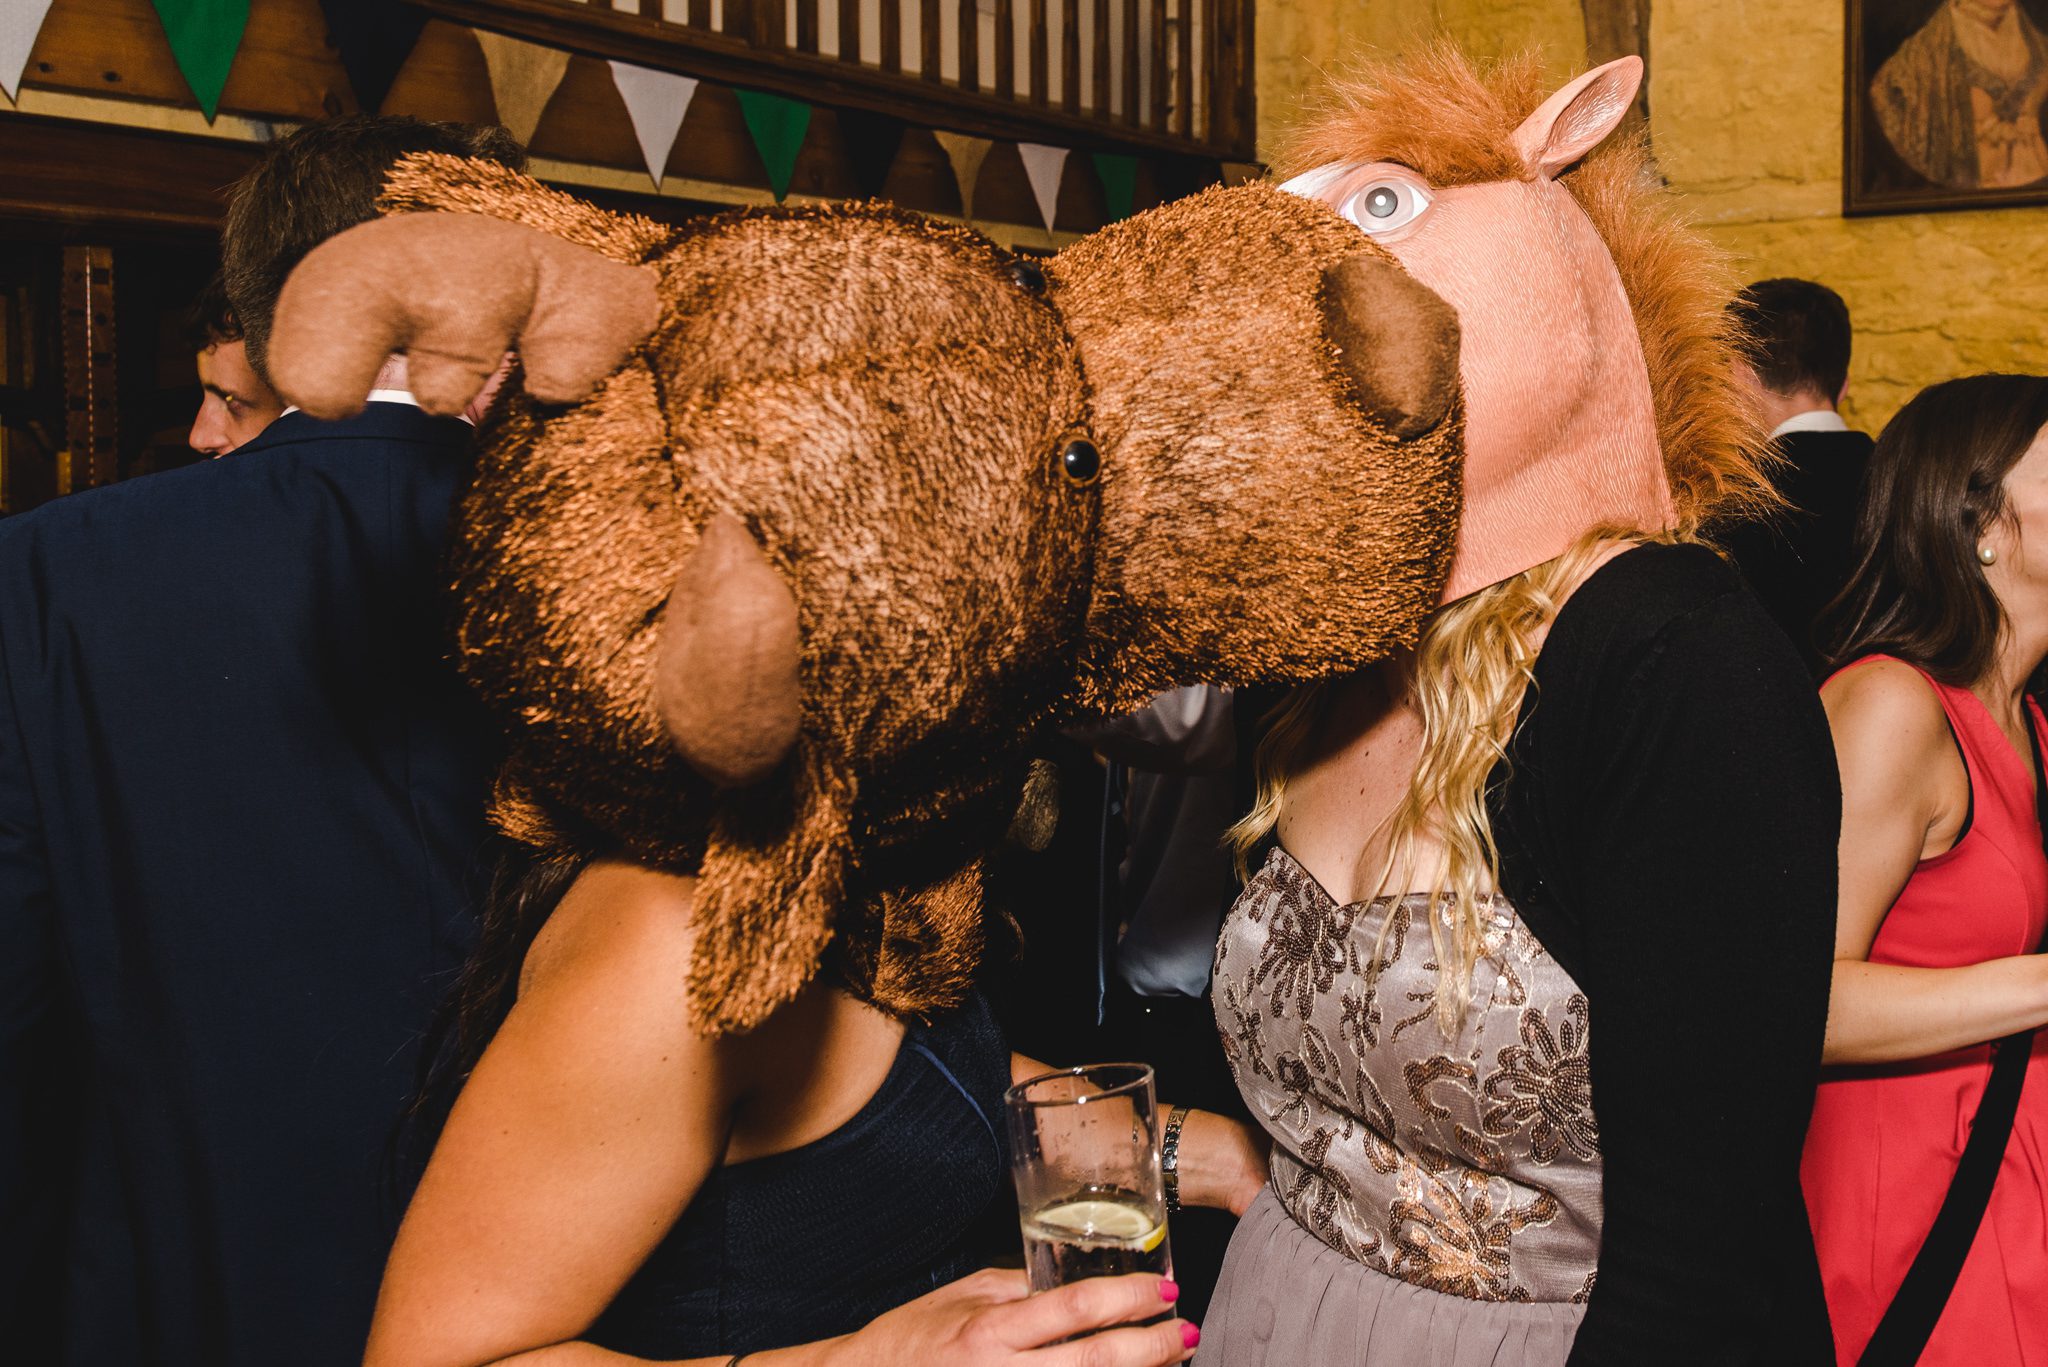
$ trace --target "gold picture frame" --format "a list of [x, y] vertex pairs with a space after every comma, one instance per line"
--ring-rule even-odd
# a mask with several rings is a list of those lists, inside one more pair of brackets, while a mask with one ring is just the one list
[[1843, 213], [1857, 215], [2048, 204], [2048, 0], [1847, 0], [1845, 71]]

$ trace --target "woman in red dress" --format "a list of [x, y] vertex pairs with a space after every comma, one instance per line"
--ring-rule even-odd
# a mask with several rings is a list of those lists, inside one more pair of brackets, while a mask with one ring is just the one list
[[[1822, 690], [1839, 758], [1844, 796], [1837, 957], [1824, 1058], [1832, 1067], [1816, 1101], [1802, 1171], [1842, 1367], [1858, 1362], [1941, 1209], [1990, 1075], [1991, 1041], [2048, 1024], [2048, 956], [2035, 954], [2048, 928], [2048, 864], [2036, 811], [2036, 748], [2044, 720], [2026, 691], [2048, 648], [2048, 378], [1988, 374], [1936, 385], [1913, 399], [1885, 429], [1873, 453], [1857, 536], [1861, 562], [1834, 609], [1840, 669]], [[2014, 1123], [1981, 1224], [1921, 1357], [1926, 1367], [2048, 1367], [2048, 1031], [2035, 1037]]]

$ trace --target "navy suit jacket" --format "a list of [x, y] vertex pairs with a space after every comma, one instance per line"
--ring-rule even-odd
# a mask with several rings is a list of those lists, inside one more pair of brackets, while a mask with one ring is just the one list
[[1814, 628], [1823, 609], [1846, 585], [1855, 563], [1854, 533], [1862, 489], [1873, 440], [1856, 431], [1795, 431], [1778, 438], [1777, 448], [1785, 463], [1775, 473], [1776, 488], [1790, 506], [1774, 518], [1730, 527], [1721, 539], [1768, 612], [1792, 641], [1816, 681], [1826, 674]]
[[442, 551], [452, 503], [470, 468], [467, 426], [383, 402], [342, 424], [290, 413], [230, 457], [64, 499], [0, 524], [0, 1311], [33, 1361], [84, 1367], [313, 1367], [357, 1364], [399, 1207], [387, 1161], [393, 1131], [411, 1092], [417, 1040], [471, 941], [493, 739], [450, 666]]

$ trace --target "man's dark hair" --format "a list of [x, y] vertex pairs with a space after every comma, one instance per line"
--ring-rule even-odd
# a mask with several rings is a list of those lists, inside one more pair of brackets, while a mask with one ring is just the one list
[[1833, 403], [1846, 384], [1853, 338], [1847, 305], [1835, 291], [1817, 282], [1794, 278], [1773, 278], [1752, 283], [1741, 291], [1729, 307], [1747, 335], [1743, 351], [1764, 387], [1786, 396], [1810, 388]]
[[208, 350], [218, 345], [243, 340], [242, 330], [228, 301], [221, 274], [215, 271], [186, 313], [185, 322], [187, 340], [195, 353]]
[[525, 149], [502, 128], [398, 117], [358, 115], [310, 125], [271, 145], [258, 165], [232, 186], [223, 241], [223, 277], [228, 303], [238, 321], [252, 368], [268, 383], [267, 346], [277, 300], [289, 273], [316, 245], [376, 216], [376, 202], [389, 169], [405, 155], [427, 152], [491, 159], [519, 171], [525, 167]]

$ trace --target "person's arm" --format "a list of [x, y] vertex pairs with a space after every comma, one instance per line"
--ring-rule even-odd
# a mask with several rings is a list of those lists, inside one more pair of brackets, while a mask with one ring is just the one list
[[1181, 1204], [1222, 1209], [1240, 1217], [1267, 1183], [1271, 1139], [1264, 1130], [1239, 1118], [1191, 1108], [1183, 1121], [1177, 1165]]
[[[1177, 1164], [1181, 1205], [1217, 1208], [1241, 1217], [1266, 1182], [1271, 1139], [1264, 1131], [1243, 1120], [1190, 1107], [1182, 1125]], [[1011, 1072], [1013, 1084], [1055, 1069], [1037, 1060], [1013, 1051]], [[1157, 1104], [1162, 1123], [1172, 1104], [1162, 1099]]]
[[59, 1019], [59, 956], [51, 883], [41, 826], [4, 658], [0, 658], [0, 1343], [31, 1358], [54, 1354], [62, 1239], [63, 1195], [71, 1188], [64, 1166], [76, 1112]]
[[1878, 1063], [1926, 1057], [2048, 1024], [2048, 956], [2029, 954], [1951, 968], [1926, 968], [1868, 963], [1869, 953], [1886, 916], [1920, 860], [1948, 849], [1963, 821], [1969, 793], [1968, 779], [1940, 704], [1924, 679], [1907, 665], [1874, 661], [1836, 679], [1822, 691], [1841, 774], [1843, 801], [1836, 956], [1824, 1059], [1828, 1063]]
[[[578, 1341], [673, 1225], [724, 1151], [734, 1105], [762, 1070], [754, 1052], [775, 1018], [750, 1035], [710, 1041], [691, 1031], [684, 992], [691, 947], [690, 881], [619, 864], [598, 864], [575, 882], [529, 953], [518, 999], [458, 1098], [390, 1254], [364, 1367], [593, 1367], [642, 1361]], [[1039, 1347], [1098, 1327], [1160, 1312], [1163, 1292], [1158, 1278], [1126, 1278], [1025, 1301], [1021, 1274], [978, 1274], [939, 1289], [838, 1339], [749, 1356], [749, 1367], [870, 1367], [916, 1361], [923, 1367], [1008, 1367], [1030, 1348], [1033, 1365], [1079, 1367], [1094, 1352], [1106, 1367], [1163, 1367], [1187, 1354], [1183, 1322], [1121, 1328], [1064, 1348]], [[723, 1367], [728, 1354], [697, 1361]]]
[[1673, 620], [1585, 715], [1579, 753], [1558, 760], [1580, 776], [1551, 795], [1553, 819], [1569, 832], [1570, 888], [1556, 890], [1583, 925], [1582, 985], [1589, 996], [1591, 1089], [1603, 1160], [1603, 1220], [1596, 1280], [1568, 1362], [1574, 1367], [1730, 1367], [1755, 1361], [1771, 1334], [1791, 1238], [1782, 1226], [1786, 1209], [1798, 1210], [1797, 1166], [1818, 1073], [1832, 956], [1839, 795], [1824, 717], [1792, 648], [1745, 595], [1725, 594]]

